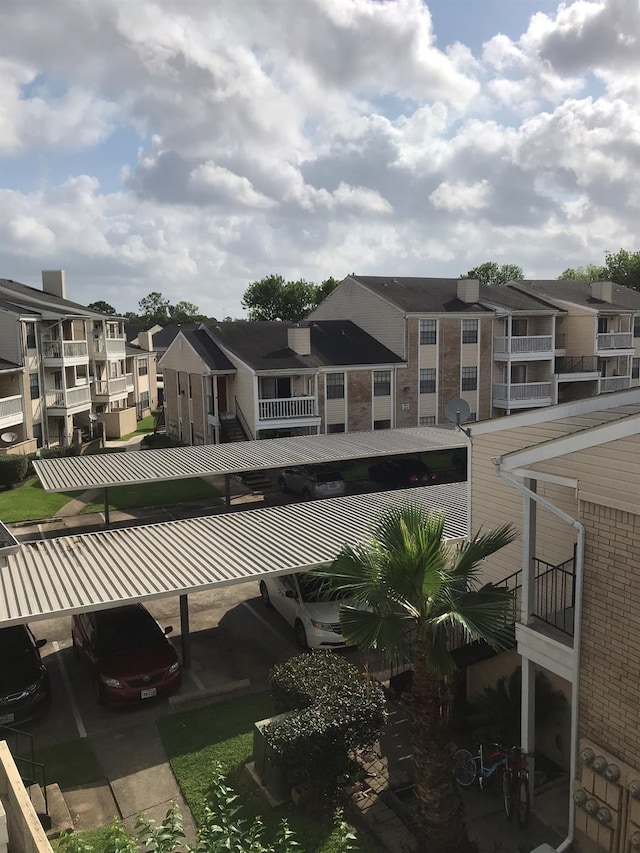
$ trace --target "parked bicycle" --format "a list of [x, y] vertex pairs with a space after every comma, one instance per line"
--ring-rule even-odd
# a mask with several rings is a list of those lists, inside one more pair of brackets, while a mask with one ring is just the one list
[[515, 808], [519, 825], [523, 828], [527, 826], [529, 815], [529, 778], [526, 763], [526, 755], [519, 746], [509, 750], [494, 742], [487, 754], [481, 743], [475, 755], [465, 749], [458, 749], [454, 757], [454, 771], [457, 782], [463, 787], [471, 787], [477, 780], [481, 789], [496, 775], [501, 777], [502, 785], [503, 804], [507, 820], [511, 819]]

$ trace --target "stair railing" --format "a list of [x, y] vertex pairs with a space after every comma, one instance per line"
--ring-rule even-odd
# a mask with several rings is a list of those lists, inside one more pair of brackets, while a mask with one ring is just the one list
[[249, 440], [255, 440], [255, 437], [250, 427], [236, 396], [234, 399], [235, 401], [235, 407], [236, 415], [241, 426], [246, 435]]
[[[24, 785], [28, 790], [34, 783], [41, 787], [45, 803], [45, 814], [48, 814], [48, 805], [47, 786], [45, 766], [41, 763], [34, 760], [34, 740], [32, 734], [16, 728], [0, 724], [0, 740], [6, 741]], [[27, 755], [23, 754], [26, 748]]]

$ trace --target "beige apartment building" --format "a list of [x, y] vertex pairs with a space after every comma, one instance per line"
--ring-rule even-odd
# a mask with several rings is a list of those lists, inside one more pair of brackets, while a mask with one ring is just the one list
[[43, 290], [0, 278], [0, 452], [31, 452], [42, 446], [70, 445], [75, 428], [90, 429], [97, 419], [104, 420], [110, 438], [135, 429], [136, 412], [142, 413], [154, 410], [158, 402], [155, 387], [146, 378], [152, 361], [151, 377], [155, 377], [155, 354], [131, 349], [127, 352], [122, 318], [99, 314], [67, 299], [64, 271], [43, 271]]
[[[571, 710], [569, 731], [552, 732], [544, 749], [557, 763], [570, 769], [570, 807], [566, 825], [578, 851], [617, 853], [637, 849], [640, 841], [640, 730], [637, 723], [640, 704], [640, 553], [640, 390], [633, 389], [514, 415], [510, 418], [468, 425], [471, 442], [471, 529], [489, 529], [506, 522], [515, 525], [520, 539], [485, 562], [485, 579], [498, 582], [508, 576], [518, 604], [516, 630], [517, 652], [523, 671], [522, 727], [524, 746], [531, 753], [536, 746], [534, 670], [541, 668], [567, 693]], [[502, 659], [512, 667], [515, 661], [506, 654]]]

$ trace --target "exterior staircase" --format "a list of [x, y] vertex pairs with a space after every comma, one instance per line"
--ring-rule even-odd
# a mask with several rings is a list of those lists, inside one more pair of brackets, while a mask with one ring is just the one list
[[221, 438], [223, 443], [232, 442], [248, 441], [248, 437], [241, 424], [240, 420], [236, 417], [231, 417], [229, 418], [221, 418]]
[[166, 431], [165, 409], [163, 405], [163, 407], [159, 408], [155, 415], [154, 422], [154, 433]]
[[[238, 416], [221, 418], [221, 439], [223, 443], [234, 442], [241, 442], [250, 440], [246, 430], [241, 419]], [[261, 492], [271, 489], [272, 485], [271, 480], [263, 470], [253, 470], [253, 471], [241, 472], [238, 476], [242, 482], [255, 492]]]

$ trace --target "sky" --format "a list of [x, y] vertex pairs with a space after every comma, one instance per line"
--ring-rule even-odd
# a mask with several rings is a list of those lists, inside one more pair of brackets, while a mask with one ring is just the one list
[[251, 282], [273, 273], [316, 282], [349, 274], [454, 277], [487, 260], [521, 265], [527, 277], [556, 278], [565, 267], [604, 262], [604, 251], [640, 250], [640, 0], [424, 0], [28, 0], [2, 0], [0, 7], [0, 276], [40, 287], [41, 269], [65, 269], [68, 298], [85, 304], [102, 298], [121, 312], [134, 310], [143, 296], [155, 290], [171, 301], [190, 300], [211, 317], [242, 317], [241, 296]]

